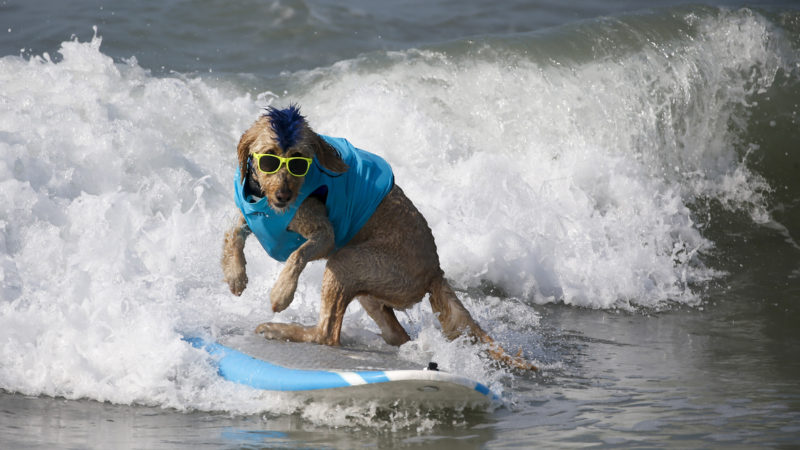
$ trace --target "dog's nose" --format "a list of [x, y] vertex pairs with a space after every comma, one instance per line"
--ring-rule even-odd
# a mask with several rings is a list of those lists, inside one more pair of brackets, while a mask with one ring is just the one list
[[290, 200], [292, 195], [292, 191], [289, 189], [285, 188], [281, 188], [275, 193], [275, 197], [277, 201], [281, 203], [285, 203], [289, 201]]

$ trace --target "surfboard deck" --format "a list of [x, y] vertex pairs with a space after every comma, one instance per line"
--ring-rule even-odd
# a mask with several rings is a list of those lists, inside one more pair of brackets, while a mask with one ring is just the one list
[[334, 370], [343, 371], [366, 370], [415, 370], [420, 369], [420, 364], [411, 362], [397, 356], [397, 348], [385, 346], [363, 346], [353, 342], [338, 347], [278, 340], [269, 340], [258, 334], [244, 331], [238, 330], [218, 336], [217, 342], [228, 347], [238, 350], [255, 358], [267, 361], [273, 364], [295, 369]]
[[[414, 368], [397, 368], [397, 360], [387, 353], [378, 351], [330, 349], [324, 346], [267, 341], [262, 338], [255, 340], [247, 336], [226, 337], [223, 343], [197, 336], [188, 336], [183, 338], [196, 348], [203, 349], [214, 358], [220, 376], [227, 380], [262, 390], [270, 391], [293, 392], [312, 400], [353, 401], [373, 401], [417, 404], [440, 408], [455, 407], [485, 407], [499, 402], [499, 397], [483, 384], [465, 377], [443, 371]], [[396, 366], [387, 370], [386, 365]]]

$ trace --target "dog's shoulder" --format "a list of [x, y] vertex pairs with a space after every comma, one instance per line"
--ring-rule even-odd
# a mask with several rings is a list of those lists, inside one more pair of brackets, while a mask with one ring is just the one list
[[293, 231], [305, 237], [321, 231], [328, 232], [333, 236], [333, 227], [328, 217], [325, 205], [318, 196], [313, 195], [306, 198], [298, 208], [292, 220], [288, 225], [289, 230]]

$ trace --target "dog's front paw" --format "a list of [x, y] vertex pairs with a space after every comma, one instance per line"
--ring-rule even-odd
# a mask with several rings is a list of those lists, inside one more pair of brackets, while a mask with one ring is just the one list
[[246, 264], [243, 253], [240, 249], [230, 249], [226, 246], [222, 260], [222, 268], [224, 280], [228, 285], [232, 293], [237, 296], [240, 296], [247, 286], [248, 280], [246, 273]]
[[229, 286], [232, 293], [237, 296], [241, 295], [247, 285], [248, 281], [246, 273], [246, 261], [244, 253], [244, 242], [249, 231], [246, 225], [244, 217], [240, 217], [238, 224], [225, 233], [223, 244], [221, 263], [224, 280]]
[[238, 259], [232, 258], [223, 258], [223, 261], [222, 265], [224, 280], [228, 285], [232, 293], [237, 296], [240, 296], [247, 286], [248, 279], [242, 257]]
[[232, 293], [237, 296], [240, 296], [245, 289], [248, 282], [248, 278], [245, 271], [241, 270], [234, 274], [225, 273], [225, 279]]
[[287, 308], [293, 300], [297, 286], [297, 279], [280, 276], [270, 293], [270, 298], [272, 305], [272, 310], [275, 312], [280, 312]]

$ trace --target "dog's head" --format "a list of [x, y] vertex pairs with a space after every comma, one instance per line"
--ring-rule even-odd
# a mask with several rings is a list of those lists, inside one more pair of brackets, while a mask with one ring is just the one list
[[348, 168], [333, 148], [312, 130], [296, 105], [291, 105], [285, 109], [269, 108], [242, 136], [238, 145], [238, 159], [242, 177], [256, 182], [261, 192], [275, 211], [282, 212], [295, 201], [306, 177], [293, 175], [288, 169], [286, 162], [282, 162], [275, 173], [266, 173], [259, 169], [256, 154], [268, 154], [286, 158], [294, 157], [315, 158], [323, 167], [334, 172], [345, 172]]

